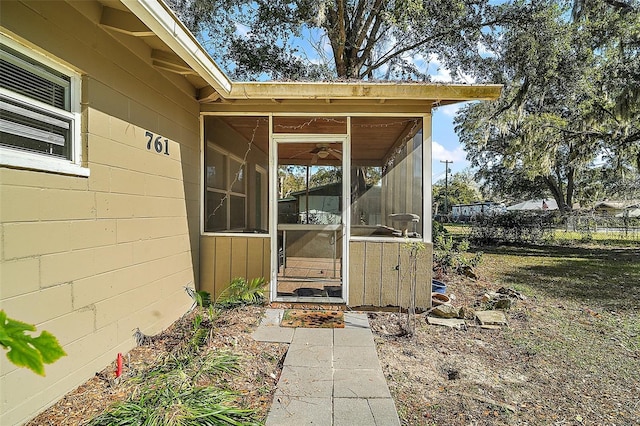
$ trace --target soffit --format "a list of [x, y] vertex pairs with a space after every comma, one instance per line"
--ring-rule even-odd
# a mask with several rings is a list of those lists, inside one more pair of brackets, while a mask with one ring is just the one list
[[219, 93], [227, 93], [230, 88], [230, 81], [199, 44], [193, 36], [175, 16], [171, 10], [161, 1], [151, 0], [137, 0], [133, 1], [115, 0], [99, 0], [102, 10], [99, 20], [99, 25], [108, 30], [139, 39], [149, 47], [149, 62], [155, 67], [163, 71], [183, 76], [198, 92], [199, 101], [210, 101], [219, 97]]
[[[404, 116], [374, 117], [352, 117], [351, 122], [352, 162], [359, 165], [374, 166], [382, 166], [395, 150], [422, 129], [422, 122], [421, 117], [408, 117]], [[274, 134], [346, 134], [346, 117], [339, 117], [274, 117]], [[256, 116], [220, 116], [215, 118], [222, 121], [237, 133], [241, 135], [247, 143], [251, 142], [264, 152], [268, 154], [269, 129], [268, 118]], [[301, 148], [301, 144], [280, 144], [278, 155], [280, 159], [289, 159], [285, 164], [298, 164], [339, 165], [339, 161], [336, 157], [331, 155], [324, 159], [314, 156], [313, 150], [316, 146], [312, 144], [304, 144], [306, 148]], [[343, 132], [338, 132], [333, 129], [343, 128]]]

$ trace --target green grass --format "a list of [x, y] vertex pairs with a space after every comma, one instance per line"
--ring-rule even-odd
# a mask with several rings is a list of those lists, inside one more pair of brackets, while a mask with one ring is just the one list
[[568, 300], [598, 309], [627, 311], [640, 309], [640, 251], [632, 248], [612, 247], [590, 247], [533, 246], [529, 247], [482, 247], [484, 257], [480, 273], [492, 278], [498, 283], [510, 286], [517, 286], [526, 292], [559, 300]]
[[571, 403], [569, 395], [575, 392], [585, 395], [580, 404], [583, 409], [593, 410], [594, 422], [604, 424], [616, 419], [622, 424], [633, 419], [638, 406], [630, 403], [631, 393], [640, 390], [640, 276], [640, 248], [601, 245], [585, 247], [506, 247], [482, 248], [485, 252], [479, 273], [497, 288], [501, 286], [513, 288], [528, 296], [528, 300], [516, 306], [510, 314], [522, 318], [505, 332], [506, 343], [521, 349], [533, 362], [537, 372], [531, 376], [532, 393], [542, 392], [549, 386], [548, 403], [562, 409], [563, 404]]
[[618, 371], [630, 371], [630, 376], [640, 380], [637, 358], [640, 354], [640, 318], [637, 314], [640, 310], [640, 250], [627, 248], [537, 247], [522, 248], [501, 247], [485, 249], [482, 272], [498, 286], [505, 286], [520, 290], [532, 299], [527, 314], [534, 326], [534, 330], [513, 330], [511, 336], [515, 344], [529, 349], [531, 353], [554, 357], [560, 355], [564, 363], [597, 375], [607, 372], [616, 375]]
[[555, 230], [553, 234], [553, 240], [560, 244], [569, 242], [581, 242], [590, 241], [601, 244], [612, 245], [621, 244], [626, 245], [634, 243], [640, 245], [640, 233], [610, 232], [594, 232], [587, 234], [573, 231]]

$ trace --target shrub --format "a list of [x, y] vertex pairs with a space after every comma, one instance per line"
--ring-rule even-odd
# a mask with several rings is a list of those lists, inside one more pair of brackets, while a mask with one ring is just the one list
[[265, 300], [264, 291], [267, 283], [264, 278], [265, 277], [255, 278], [249, 281], [244, 278], [239, 277], [232, 280], [228, 288], [223, 291], [218, 299], [216, 304], [222, 307], [232, 307], [241, 305], [262, 304]]
[[558, 217], [553, 214], [541, 214], [525, 212], [507, 212], [507, 213], [496, 215], [484, 215], [478, 216], [473, 224], [470, 236], [471, 241], [478, 245], [509, 243], [540, 243], [553, 237], [554, 224], [558, 221]]
[[468, 276], [472, 278], [478, 278], [473, 269], [482, 261], [483, 252], [476, 252], [472, 257], [466, 254], [470, 246], [469, 241], [465, 239], [455, 244], [451, 236], [440, 234], [434, 240], [434, 259], [433, 270], [441, 274], [455, 273]]

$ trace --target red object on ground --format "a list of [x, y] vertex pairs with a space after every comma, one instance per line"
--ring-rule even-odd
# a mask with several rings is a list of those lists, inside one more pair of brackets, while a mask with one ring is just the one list
[[116, 378], [120, 377], [122, 373], [123, 359], [123, 358], [121, 353], [118, 353], [117, 357], [117, 361]]

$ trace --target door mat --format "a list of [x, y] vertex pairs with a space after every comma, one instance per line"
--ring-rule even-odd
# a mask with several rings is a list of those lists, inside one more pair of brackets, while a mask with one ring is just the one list
[[344, 328], [344, 313], [341, 311], [315, 310], [287, 309], [284, 312], [281, 322], [281, 327], [308, 328]]

